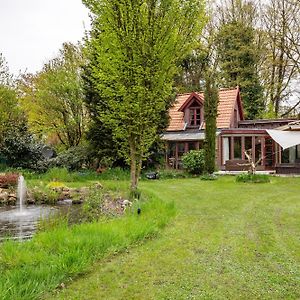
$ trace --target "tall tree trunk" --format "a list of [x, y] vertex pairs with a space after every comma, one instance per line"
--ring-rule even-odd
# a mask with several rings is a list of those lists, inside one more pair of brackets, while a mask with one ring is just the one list
[[139, 163], [137, 159], [137, 156], [135, 144], [133, 138], [131, 138], [130, 143], [130, 176], [131, 180], [130, 187], [131, 191], [134, 192], [137, 190], [139, 174]]

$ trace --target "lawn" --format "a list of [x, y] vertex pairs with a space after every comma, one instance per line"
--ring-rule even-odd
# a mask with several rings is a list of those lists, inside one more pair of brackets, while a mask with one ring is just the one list
[[[300, 178], [272, 178], [271, 183], [261, 184], [252, 184], [236, 183], [233, 177], [225, 177], [215, 181], [201, 181], [197, 179], [185, 179], [150, 181], [140, 183], [142, 190], [166, 201], [175, 201], [178, 213], [175, 219], [155, 238], [131, 248], [126, 252], [111, 256], [95, 264], [89, 273], [76, 279], [64, 289], [47, 296], [51, 299], [156, 299], [291, 299], [300, 299], [299, 271], [300, 250]], [[112, 187], [112, 181], [105, 184]]]

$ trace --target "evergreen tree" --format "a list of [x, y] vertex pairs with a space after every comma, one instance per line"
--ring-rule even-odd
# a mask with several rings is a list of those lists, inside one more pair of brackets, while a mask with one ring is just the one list
[[263, 100], [263, 89], [260, 83], [259, 76], [257, 69], [258, 57], [256, 56], [256, 52], [254, 40], [254, 29], [251, 27], [246, 25], [240, 21], [233, 21], [221, 26], [217, 39], [218, 48], [217, 49], [220, 63], [221, 73], [225, 86], [230, 87], [240, 86], [240, 88], [245, 110], [246, 117], [250, 119], [254, 119], [259, 117], [264, 107]]
[[205, 152], [205, 171], [210, 174], [214, 173], [215, 168], [216, 150], [216, 131], [217, 129], [216, 124], [218, 104], [219, 100], [218, 91], [217, 87], [215, 83], [215, 77], [213, 73], [208, 71], [206, 75], [205, 87], [204, 96], [204, 105], [205, 127], [205, 142], [204, 146]]

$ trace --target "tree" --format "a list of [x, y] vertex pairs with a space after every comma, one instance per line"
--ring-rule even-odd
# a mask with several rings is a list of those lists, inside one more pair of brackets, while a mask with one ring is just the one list
[[21, 113], [20, 109], [18, 105], [18, 100], [16, 92], [10, 87], [2, 85], [0, 85], [0, 108], [1, 106], [0, 113], [0, 146], [2, 142], [5, 135], [8, 130], [13, 128], [19, 121], [21, 117]]
[[266, 37], [266, 54], [263, 71], [264, 73], [264, 83], [266, 90], [269, 112], [275, 117], [279, 116], [282, 104], [289, 98], [290, 98], [294, 91], [294, 82], [299, 74], [294, 59], [297, 59], [297, 53], [294, 52], [293, 40], [297, 41], [297, 35], [299, 43], [299, 23], [298, 19], [299, 11], [299, 4], [285, 0], [271, 0], [266, 7], [263, 18], [263, 24]]
[[156, 140], [161, 117], [165, 115], [173, 100], [171, 96], [174, 77], [177, 71], [177, 65], [193, 47], [197, 37], [203, 26], [203, 5], [202, 0], [171, 0], [141, 0], [137, 1], [123, 0], [104, 0], [100, 1], [84, 0], [85, 5], [95, 14], [92, 34], [89, 44], [90, 57], [96, 57], [91, 73], [91, 78], [99, 96], [99, 101], [105, 102], [98, 111], [99, 119], [111, 129], [114, 140], [118, 144], [121, 155], [130, 163], [131, 175], [131, 188], [134, 192], [137, 188], [142, 162], [149, 154], [149, 149], [152, 144]]
[[205, 126], [205, 141], [204, 145], [205, 153], [205, 169], [207, 173], [211, 174], [215, 171], [216, 147], [216, 132], [217, 128], [216, 124], [218, 105], [219, 100], [218, 91], [215, 81], [215, 73], [211, 71], [207, 71], [206, 78], [204, 96], [204, 104]]
[[72, 44], [64, 44], [63, 48], [60, 52], [58, 57], [52, 60], [44, 66], [43, 70], [35, 75], [30, 75], [24, 76], [21, 85], [21, 89], [23, 93], [23, 106], [27, 113], [31, 130], [36, 134], [48, 137], [55, 134], [66, 149], [75, 146], [77, 146], [82, 141], [85, 130], [87, 119], [86, 111], [83, 99], [83, 91], [81, 73], [81, 67], [83, 63], [83, 58], [80, 46], [76, 46]]
[[13, 82], [12, 77], [9, 72], [7, 64], [2, 54], [0, 52], [0, 148], [2, 144], [5, 136], [8, 131], [18, 124], [21, 117], [21, 111], [19, 106], [17, 94], [15, 89], [13, 86]]
[[10, 86], [12, 83], [12, 76], [9, 72], [8, 64], [7, 63], [2, 53], [0, 53], [0, 84], [1, 86], [5, 85], [6, 86]]
[[200, 90], [201, 88], [201, 83], [204, 78], [203, 76], [205, 68], [206, 67], [210, 49], [210, 47], [206, 47], [206, 45], [200, 40], [201, 45], [200, 45], [185, 57], [178, 67], [180, 71], [178, 76], [176, 77], [175, 82], [178, 92], [182, 93]]
[[222, 26], [218, 36], [218, 49], [221, 72], [225, 85], [229, 87], [239, 86], [240, 87], [247, 118], [252, 119], [259, 117], [263, 109], [263, 90], [260, 82], [258, 73], [256, 68], [258, 61], [256, 54], [254, 39], [254, 29], [239, 21], [233, 21]]
[[28, 131], [27, 126], [26, 119], [22, 120], [19, 120], [19, 123], [14, 124], [14, 126], [7, 129], [4, 136], [0, 149], [0, 156], [5, 159], [6, 164], [11, 167], [14, 167], [32, 169], [38, 171], [44, 171], [48, 168], [48, 163], [45, 159], [42, 153], [43, 144], [35, 140], [33, 135]]

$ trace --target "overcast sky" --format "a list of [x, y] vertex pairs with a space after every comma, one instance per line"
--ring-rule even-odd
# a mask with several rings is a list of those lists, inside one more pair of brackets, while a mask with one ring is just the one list
[[80, 0], [0, 0], [0, 49], [9, 65], [10, 73], [18, 74], [19, 70], [23, 71], [34, 72], [40, 70], [45, 62], [55, 56], [60, 48], [63, 42], [75, 42], [82, 39], [85, 29], [89, 29], [90, 23], [87, 10]]

